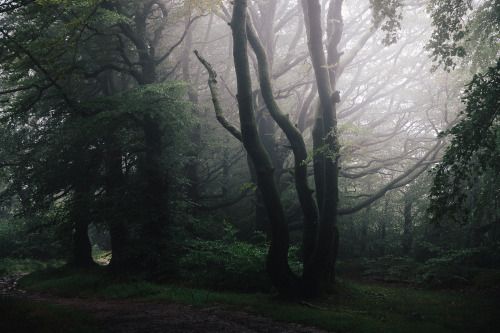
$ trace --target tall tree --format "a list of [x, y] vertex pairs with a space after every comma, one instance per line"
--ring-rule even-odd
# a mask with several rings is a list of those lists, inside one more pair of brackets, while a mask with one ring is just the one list
[[253, 107], [251, 81], [248, 61], [246, 21], [247, 17], [246, 10], [247, 4], [246, 0], [237, 0], [234, 4], [231, 26], [233, 34], [235, 70], [237, 79], [238, 101], [242, 141], [255, 167], [258, 186], [262, 194], [264, 203], [269, 215], [271, 227], [271, 240], [266, 267], [271, 279], [281, 294], [287, 295], [296, 294], [298, 290], [298, 282], [291, 270], [288, 263], [289, 235], [285, 213], [280, 198], [274, 175], [274, 169], [269, 156], [261, 142], [257, 129]]
[[[340, 62], [341, 54], [338, 50], [343, 29], [341, 12], [343, 1], [334, 1], [330, 3], [329, 11], [323, 16], [319, 1], [304, 1], [303, 5], [309, 50], [313, 66], [315, 82], [319, 95], [319, 100], [313, 133], [314, 141], [314, 151], [313, 158], [317, 205], [307, 183], [307, 159], [303, 155], [304, 140], [293, 124], [279, 111], [271, 84], [269, 66], [272, 60], [260, 39], [259, 33], [255, 31], [250, 20], [258, 17], [252, 9], [246, 17], [238, 16], [238, 20], [246, 20], [246, 28], [239, 26], [238, 34], [235, 33], [235, 20], [236, 7], [242, 12], [247, 3], [243, 2], [235, 3], [231, 25], [233, 32], [234, 56], [237, 73], [241, 134], [222, 117], [215, 87], [216, 75], [210, 66], [202, 59], [210, 74], [209, 84], [212, 91], [212, 97], [218, 118], [222, 119], [221, 123], [236, 137], [243, 141], [246, 149], [254, 164], [267, 160], [259, 149], [255, 135], [246, 141], [242, 130], [254, 120], [242, 117], [242, 113], [248, 116], [252, 111], [253, 105], [246, 100], [242, 100], [243, 92], [249, 98], [250, 74], [242, 70], [248, 66], [242, 58], [249, 58], [251, 54], [241, 52], [241, 48], [245, 46], [247, 38], [254, 51], [260, 88], [267, 110], [287, 137], [288, 143], [294, 155], [294, 180], [304, 217], [304, 272], [298, 290], [296, 279], [291, 275], [284, 261], [288, 239], [282, 212], [282, 203], [278, 204], [276, 191], [269, 181], [263, 181], [270, 175], [257, 173], [258, 187], [263, 197], [268, 196], [273, 198], [273, 205], [265, 204], [269, 214], [274, 214], [270, 222], [272, 230], [271, 243], [267, 266], [275, 286], [283, 293], [316, 293], [332, 282], [338, 243], [337, 215], [341, 212], [345, 214], [356, 212], [383, 196], [390, 189], [399, 187], [415, 178], [427, 168], [429, 160], [433, 160], [443, 143], [439, 142], [419, 156], [415, 164], [390, 181], [378, 191], [367, 199], [351, 208], [338, 210], [339, 193], [338, 189], [340, 150], [340, 143], [337, 124], [336, 106], [340, 101], [340, 95], [336, 88], [338, 79], [347, 64]], [[392, 3], [379, 7], [375, 25], [385, 27], [390, 32], [398, 26], [397, 3]], [[321, 21], [327, 19], [327, 58], [323, 47]], [[360, 39], [361, 46], [371, 35], [371, 31]], [[393, 162], [388, 162], [373, 170], [380, 170]], [[354, 55], [362, 48], [358, 44], [353, 50]], [[392, 8], [386, 13], [378, 13], [388, 6]], [[349, 53], [348, 61], [352, 61], [353, 55]], [[256, 135], [256, 128], [252, 127], [252, 133]], [[276, 263], [273, 268], [269, 266], [272, 262]], [[262, 165], [269, 169], [267, 162]], [[386, 21], [382, 21], [386, 17], [390, 18]]]
[[[177, 136], [183, 126], [191, 126], [193, 118], [182, 112], [186, 106], [183, 97], [184, 85], [179, 83], [161, 83], [165, 78], [165, 68], [160, 66], [181, 43], [188, 29], [182, 29], [171, 46], [164, 49], [159, 46], [169, 19], [168, 14], [182, 8], [175, 3], [171, 9], [162, 2], [143, 3], [134, 10], [129, 10], [128, 4], [101, 1], [61, 3], [57, 1], [29, 2], [1, 16], [2, 54], [1, 63], [7, 86], [1, 93], [5, 98], [2, 117], [19, 141], [20, 149], [16, 153], [20, 162], [15, 165], [17, 178], [12, 182], [35, 203], [67, 201], [74, 212], [71, 216], [75, 226], [75, 260], [85, 266], [90, 256], [90, 246], [86, 238], [88, 225], [97, 215], [108, 223], [113, 243], [113, 268], [129, 268], [133, 266], [128, 259], [138, 256], [136, 247], [131, 249], [129, 230], [133, 228], [152, 240], [151, 245], [161, 242], [169, 220], [167, 199], [176, 199], [167, 191], [179, 181], [176, 164], [169, 160], [178, 159], [181, 163], [182, 149]], [[67, 165], [62, 176], [55, 171], [63, 165]], [[100, 215], [89, 211], [99, 206]], [[31, 22], [24, 25], [18, 25], [22, 21]]]

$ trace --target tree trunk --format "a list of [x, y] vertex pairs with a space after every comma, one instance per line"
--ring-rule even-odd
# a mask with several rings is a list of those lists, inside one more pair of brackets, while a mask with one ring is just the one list
[[166, 222], [166, 202], [165, 198], [166, 186], [165, 176], [161, 166], [162, 150], [162, 135], [160, 127], [159, 120], [154, 118], [150, 115], [146, 114], [143, 119], [143, 129], [145, 136], [145, 146], [146, 154], [143, 166], [145, 173], [147, 185], [144, 197], [144, 203], [146, 218], [143, 233], [145, 238], [150, 240], [154, 243], [160, 239]]
[[412, 216], [411, 212], [412, 208], [412, 203], [408, 201], [405, 205], [404, 210], [404, 221], [403, 240], [402, 245], [403, 255], [407, 255], [410, 253], [412, 242], [411, 234], [412, 220]]
[[249, 69], [247, 47], [246, 18], [247, 0], [234, 0], [233, 15], [231, 23], [234, 45], [233, 52], [237, 81], [237, 95], [242, 136], [244, 147], [255, 165], [258, 187], [262, 194], [264, 203], [269, 215], [271, 226], [271, 241], [266, 264], [267, 271], [274, 285], [282, 295], [295, 295], [299, 292], [298, 283], [288, 264], [289, 235], [287, 223], [274, 176], [273, 166], [268, 154], [263, 146], [258, 133], [253, 106], [251, 82]]
[[[368, 222], [366, 218], [362, 219], [361, 228], [360, 253], [362, 257], [365, 257], [366, 255], [367, 241], [368, 235]], [[367, 214], [369, 211], [369, 209], [367, 209]]]
[[[194, 147], [187, 153], [189, 161], [185, 169], [185, 174], [188, 181], [187, 192], [188, 198], [194, 202], [197, 202], [199, 198], [199, 178], [198, 174], [199, 160], [199, 151], [201, 143], [201, 124], [196, 124], [190, 131], [190, 140]], [[192, 29], [190, 29], [185, 38], [185, 44], [182, 57], [182, 70], [183, 80], [186, 82], [191, 82], [190, 67], [190, 59], [192, 44]], [[199, 99], [198, 98], [198, 94], [195, 88], [191, 84], [188, 87], [188, 96], [189, 100], [195, 107], [191, 109], [191, 113], [196, 116], [199, 117], [199, 112], [197, 107]]]
[[[269, 116], [268, 103], [264, 101], [263, 92], [256, 90], [255, 95], [257, 104], [255, 108], [259, 110], [256, 115], [259, 136], [263, 145], [270, 157], [272, 165], [274, 166], [274, 175], [278, 185], [280, 182], [283, 161], [280, 161], [278, 154], [278, 143], [276, 137], [276, 128], [274, 120]], [[268, 63], [269, 71], [272, 72], [273, 59], [275, 50], [274, 29], [274, 21], [276, 12], [277, 0], [270, 0], [258, 4], [259, 10], [259, 20], [262, 24], [257, 27], [258, 31], [252, 30], [255, 36], [260, 36], [262, 52], [269, 56]], [[257, 192], [255, 197], [256, 201], [256, 220], [255, 222], [256, 230], [262, 232], [268, 237], [270, 236], [270, 223], [268, 214], [263, 202], [262, 196]], [[247, 18], [247, 36], [249, 32], [250, 19]], [[251, 43], [250, 37], [248, 37], [250, 42]]]
[[313, 252], [316, 241], [318, 214], [318, 208], [313, 196], [313, 192], [309, 186], [306, 161], [308, 157], [306, 147], [302, 135], [296, 126], [294, 126], [287, 116], [282, 113], [275, 99], [273, 94], [267, 57], [266, 52], [257, 35], [251, 23], [248, 21], [246, 27], [249, 41], [256, 54], [258, 61], [258, 68], [260, 85], [262, 96], [269, 112], [272, 117], [285, 134], [289, 142], [293, 152], [294, 158], [294, 173], [295, 185], [301, 207], [304, 215], [303, 220], [303, 263], [307, 262]]
[[122, 161], [121, 152], [114, 146], [112, 138], [107, 138], [107, 150], [105, 156], [106, 171], [105, 182], [105, 193], [106, 199], [105, 216], [109, 229], [111, 241], [112, 258], [109, 265], [110, 269], [115, 272], [120, 272], [129, 270], [134, 264], [129, 261], [129, 254], [131, 253], [129, 236], [129, 232], [126, 223], [126, 217], [122, 210], [122, 202], [121, 197], [125, 182], [122, 167]]
[[73, 264], [77, 267], [82, 268], [87, 268], [98, 265], [93, 260], [91, 243], [88, 234], [88, 228], [92, 218], [91, 205], [91, 200], [93, 199], [95, 182], [95, 176], [99, 167], [100, 159], [88, 156], [90, 158], [83, 163], [90, 162], [84, 166], [84, 172], [74, 178], [73, 186], [74, 190], [73, 197], [71, 203], [70, 218], [74, 224], [74, 260]]
[[337, 221], [338, 201], [338, 171], [339, 149], [335, 104], [339, 101], [334, 97], [332, 83], [329, 71], [331, 64], [327, 64], [322, 43], [323, 37], [321, 26], [321, 7], [318, 0], [302, 0], [302, 4], [307, 34], [309, 51], [316, 79], [320, 103], [319, 113], [316, 118], [317, 134], [322, 136], [321, 140], [315, 139], [319, 143], [324, 142], [322, 146], [314, 148], [317, 154], [317, 148], [321, 148], [321, 152], [316, 163], [319, 170], [323, 169], [317, 178], [322, 183], [317, 183], [317, 188], [320, 211], [320, 216], [318, 230], [318, 240], [313, 254], [304, 268], [303, 281], [306, 292], [312, 294], [317, 294], [334, 280], [334, 270], [338, 249], [338, 229], [336, 225]]
[[75, 231], [74, 236], [74, 266], [81, 268], [87, 268], [96, 265], [92, 257], [92, 248], [88, 233], [90, 210], [89, 196], [90, 194], [90, 184], [84, 181], [76, 187], [75, 185], [75, 193], [73, 199], [73, 205], [71, 214], [71, 218], [74, 222]]

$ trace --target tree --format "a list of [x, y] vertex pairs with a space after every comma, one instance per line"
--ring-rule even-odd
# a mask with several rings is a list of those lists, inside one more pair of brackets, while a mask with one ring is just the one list
[[[464, 204], [480, 177], [489, 173], [498, 171], [499, 134], [498, 119], [500, 113], [499, 100], [500, 92], [499, 88], [500, 78], [500, 60], [495, 67], [491, 67], [483, 74], [476, 74], [468, 86], [463, 101], [466, 107], [462, 113], [463, 119], [451, 129], [443, 133], [453, 135], [450, 145], [447, 149], [442, 162], [435, 169], [435, 177], [432, 192], [432, 209], [434, 221], [438, 222], [444, 218], [461, 219], [461, 217], [467, 220], [469, 212]], [[490, 196], [495, 196], [494, 191]]]
[[[14, 162], [10, 165], [11, 173], [10, 191], [6, 191], [6, 195], [17, 194], [21, 199], [25, 211], [50, 209], [51, 205], [65, 196], [73, 197], [75, 203], [72, 207], [79, 218], [74, 220], [74, 264], [84, 267], [93, 264], [87, 230], [91, 215], [85, 202], [93, 183], [86, 184], [87, 179], [96, 171], [91, 167], [87, 168], [91, 160], [85, 160], [90, 156], [82, 153], [88, 141], [66, 136], [61, 136], [61, 132], [71, 126], [68, 121], [74, 104], [69, 91], [64, 89], [62, 81], [73, 82], [71, 74], [64, 73], [71, 64], [71, 58], [77, 48], [72, 43], [78, 41], [79, 35], [75, 33], [81, 25], [88, 21], [95, 9], [95, 4], [81, 5], [80, 3], [58, 7], [52, 4], [38, 5], [33, 2], [19, 2], [14, 10], [11, 5], [2, 18], [2, 67], [7, 88], [0, 93], [7, 97], [2, 108], [2, 118], [15, 140], [8, 156]], [[63, 152], [68, 153], [66, 162], [73, 163], [74, 168], [65, 169], [64, 174], [56, 174], [56, 170], [66, 161], [57, 154]], [[16, 23], [20, 17], [31, 23], [20, 26]], [[74, 195], [70, 194], [69, 187], [75, 188]], [[43, 31], [38, 31], [38, 27], [44, 27]], [[50, 159], [46, 154], [54, 154]], [[69, 43], [64, 45], [63, 40]]]
[[[435, 30], [427, 47], [433, 51], [434, 60], [446, 70], [455, 67], [460, 58], [472, 64], [472, 69], [481, 69], [484, 73], [474, 75], [463, 94], [462, 101], [466, 108], [460, 112], [458, 123], [440, 135], [452, 135], [451, 142], [443, 158], [443, 162], [434, 169], [435, 175], [432, 191], [430, 212], [435, 223], [444, 223], [456, 220], [472, 225], [471, 235], [488, 232], [498, 224], [498, 213], [493, 210], [487, 219], [475, 208], [480, 199], [483, 204], [490, 202], [496, 207], [496, 190], [488, 185], [496, 183], [496, 178], [490, 176], [498, 171], [498, 150], [499, 80], [500, 61], [498, 57], [498, 38], [500, 31], [500, 1], [487, 1], [477, 4], [466, 1], [457, 1], [450, 3], [435, 1], [430, 4]], [[477, 43], [484, 44], [488, 47], [477, 48]]]
[[[11, 151], [11, 189], [26, 198], [27, 207], [37, 210], [47, 209], [51, 204], [64, 202], [75, 229], [75, 264], [85, 266], [92, 262], [87, 232], [89, 223], [105, 220], [108, 225], [112, 238], [114, 251], [112, 268], [119, 270], [134, 267], [131, 259], [138, 256], [139, 246], [131, 243], [131, 229], [139, 230], [143, 237], [151, 237], [151, 249], [162, 241], [172, 217], [168, 203], [179, 199], [170, 192], [183, 180], [178, 176], [179, 168], [172, 160], [182, 161], [181, 157], [186, 146], [177, 143], [187, 141], [177, 136], [183, 127], [193, 125], [193, 118], [185, 114], [184, 85], [177, 82], [164, 83], [159, 71], [160, 65], [181, 42], [187, 31], [158, 57], [155, 52], [167, 24], [166, 17], [170, 10], [177, 11], [178, 7], [169, 8], [160, 3], [147, 4], [130, 13], [124, 3], [103, 2], [99, 1], [65, 3], [51, 2], [30, 2], [2, 16], [2, 68], [7, 88], [0, 93], [6, 97], [1, 117], [9, 126], [18, 146]], [[153, 266], [159, 264], [156, 260], [146, 261]], [[62, 172], [56, 172], [63, 165], [68, 165]], [[22, 20], [31, 24], [18, 25]], [[126, 16], [135, 17], [131, 22]]]
[[[239, 115], [242, 133], [228, 123], [223, 116], [218, 100], [216, 86], [216, 75], [211, 66], [199, 57], [209, 72], [209, 83], [217, 116], [223, 126], [244, 143], [245, 147], [257, 170], [258, 187], [263, 197], [268, 197], [266, 205], [272, 230], [270, 248], [267, 267], [272, 280], [282, 294], [295, 294], [299, 293], [314, 294], [332, 281], [338, 244], [337, 211], [339, 198], [338, 185], [340, 150], [335, 105], [340, 102], [339, 94], [335, 88], [342, 69], [339, 63], [341, 54], [337, 49], [342, 31], [341, 1], [331, 1], [327, 16], [329, 24], [327, 28], [328, 42], [328, 57], [324, 56], [320, 23], [323, 19], [319, 3], [310, 1], [303, 4], [306, 27], [316, 86], [318, 90], [320, 100], [313, 131], [314, 145], [313, 162], [314, 160], [315, 197], [307, 182], [307, 171], [303, 137], [293, 124], [279, 110], [271, 85], [268, 52], [260, 42], [258, 33], [254, 31], [250, 18], [257, 16], [253, 14], [245, 16], [240, 12], [236, 24], [235, 13], [237, 7], [239, 11], [244, 11], [246, 2], [235, 3], [232, 20], [230, 24], [233, 31], [234, 57], [237, 70]], [[267, 109], [279, 127], [283, 130], [294, 157], [294, 180], [304, 218], [303, 256], [304, 272], [299, 286], [296, 278], [291, 274], [286, 260], [286, 256], [289, 239], [282, 204], [276, 201], [280, 193], [276, 189], [270, 175], [274, 171], [269, 164], [268, 154], [262, 148], [257, 137], [257, 128], [255, 118], [251, 118], [253, 106], [251, 96], [251, 77], [248, 71], [248, 54], [241, 49], [246, 46], [247, 39], [255, 54], [261, 93]], [[429, 159], [433, 160], [443, 143], [439, 142], [423, 153], [417, 153], [420, 157], [415, 164], [393, 179], [376, 193], [352, 208], [342, 210], [344, 214], [358, 211], [384, 195], [390, 189], [399, 187], [414, 179], [427, 168]], [[246, 20], [246, 27], [239, 21]]]

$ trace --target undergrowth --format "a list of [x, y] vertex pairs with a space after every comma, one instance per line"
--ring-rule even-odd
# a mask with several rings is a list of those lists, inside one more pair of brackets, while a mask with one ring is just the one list
[[22, 259], [2, 258], [0, 261], [0, 276], [11, 275], [30, 272], [40, 270], [51, 268], [60, 267], [66, 263], [61, 260], [56, 260], [42, 261], [34, 259]]
[[430, 289], [495, 288], [500, 288], [500, 250], [488, 248], [474, 248], [443, 252], [438, 257], [429, 259], [423, 262], [419, 262], [410, 257], [387, 256], [379, 258], [358, 258], [338, 263], [337, 268], [341, 275], [356, 279], [365, 279], [387, 283], [399, 283], [410, 284], [420, 288]]

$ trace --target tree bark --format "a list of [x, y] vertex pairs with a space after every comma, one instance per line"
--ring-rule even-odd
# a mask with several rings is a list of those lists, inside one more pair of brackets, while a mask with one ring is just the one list
[[[201, 124], [196, 124], [190, 131], [190, 140], [194, 147], [188, 152], [189, 161], [186, 167], [185, 172], [187, 180], [188, 180], [187, 193], [188, 198], [194, 202], [197, 202], [199, 198], [199, 178], [198, 174], [199, 160], [199, 152], [201, 144]], [[191, 49], [193, 45], [192, 40], [192, 29], [189, 30], [185, 38], [185, 44], [182, 55], [182, 70], [183, 80], [186, 82], [191, 82], [190, 65], [190, 61]], [[192, 115], [199, 116], [199, 112], [197, 108], [198, 102], [198, 94], [194, 86], [190, 85], [188, 87], [188, 95], [189, 101], [195, 105], [191, 110]]]
[[294, 171], [295, 185], [301, 207], [304, 214], [303, 223], [304, 227], [303, 232], [303, 260], [304, 264], [312, 254], [316, 241], [318, 214], [318, 208], [313, 196], [313, 192], [308, 184], [307, 165], [306, 161], [308, 157], [304, 140], [298, 128], [294, 126], [287, 116], [282, 113], [274, 97], [273, 93], [268, 64], [267, 54], [256, 33], [251, 22], [247, 21], [246, 27], [249, 41], [258, 59], [258, 67], [260, 86], [262, 95], [268, 110], [273, 119], [284, 132], [292, 148], [294, 159]]
[[410, 253], [412, 242], [411, 236], [412, 216], [411, 212], [412, 208], [412, 202], [406, 202], [404, 208], [404, 221], [403, 240], [402, 245], [403, 255], [407, 255]]
[[161, 166], [161, 160], [163, 156], [162, 137], [160, 126], [160, 120], [152, 117], [147, 113], [143, 119], [143, 128], [145, 136], [145, 145], [146, 154], [143, 167], [145, 171], [147, 184], [146, 191], [144, 194], [144, 205], [146, 212], [147, 219], [144, 226], [144, 236], [154, 242], [161, 239], [162, 229], [166, 222], [166, 178]]
[[74, 222], [75, 233], [74, 234], [74, 266], [81, 268], [88, 268], [96, 265], [92, 257], [92, 248], [88, 233], [90, 210], [90, 181], [84, 179], [76, 182], [78, 182], [75, 187], [75, 192], [73, 198], [73, 202], [71, 218]]
[[[321, 172], [316, 179], [321, 182], [316, 184], [320, 210], [320, 216], [318, 230], [318, 239], [314, 253], [304, 268], [303, 281], [305, 292], [315, 295], [333, 281], [334, 275], [334, 269], [338, 248], [337, 212], [338, 208], [338, 172], [339, 146], [335, 104], [339, 101], [334, 97], [329, 71], [331, 64], [327, 64], [325, 57], [322, 40], [321, 15], [321, 7], [318, 0], [302, 0], [302, 4], [306, 26], [309, 51], [316, 79], [320, 103], [319, 113], [316, 118], [317, 135], [321, 135], [321, 138], [316, 138], [316, 142], [320, 145], [323, 139], [325, 143], [319, 147], [315, 147], [315, 154], [321, 154], [315, 162], [315, 171]], [[321, 153], [316, 149], [321, 147]]]
[[[280, 182], [282, 172], [283, 162], [279, 157], [278, 151], [279, 145], [275, 135], [277, 130], [275, 122], [269, 114], [268, 105], [264, 100], [262, 91], [256, 90], [254, 94], [256, 104], [255, 107], [257, 115], [256, 116], [259, 136], [265, 149], [269, 155], [274, 168], [274, 175], [278, 185]], [[258, 31], [252, 30], [256, 38], [261, 40], [263, 51], [269, 58], [267, 64], [270, 72], [272, 72], [275, 48], [274, 29], [274, 23], [277, 4], [277, 0], [270, 0], [257, 4], [260, 12], [254, 11], [255, 7], [249, 8], [250, 16], [259, 21]], [[256, 214], [255, 223], [256, 231], [262, 232], [268, 237], [270, 236], [269, 217], [263, 201], [262, 195], [256, 192], [255, 200], [256, 202]], [[248, 164], [252, 174], [253, 164]], [[250, 23], [250, 17], [247, 17], [247, 23]], [[247, 24], [247, 34], [249, 33]]]
[[112, 272], [119, 272], [126, 271], [133, 267], [133, 263], [129, 262], [130, 244], [130, 240], [128, 228], [123, 214], [120, 214], [122, 204], [121, 199], [122, 192], [125, 182], [122, 167], [122, 153], [114, 146], [112, 138], [107, 138], [107, 150], [105, 154], [105, 165], [106, 169], [105, 182], [105, 194], [106, 198], [105, 213], [104, 219], [106, 220], [109, 227], [111, 242], [112, 257], [109, 266]]
[[258, 187], [262, 194], [264, 203], [269, 215], [271, 226], [271, 241], [266, 264], [267, 271], [274, 285], [282, 295], [296, 295], [298, 291], [298, 280], [291, 270], [288, 263], [289, 236], [287, 223], [274, 176], [274, 169], [268, 154], [263, 146], [258, 134], [253, 107], [252, 92], [247, 49], [246, 14], [247, 0], [234, 0], [233, 15], [231, 23], [234, 44], [233, 53], [237, 82], [237, 96], [243, 144], [254, 164], [256, 172]]

